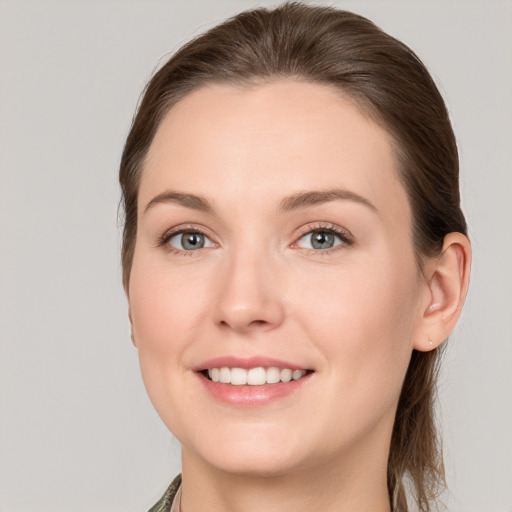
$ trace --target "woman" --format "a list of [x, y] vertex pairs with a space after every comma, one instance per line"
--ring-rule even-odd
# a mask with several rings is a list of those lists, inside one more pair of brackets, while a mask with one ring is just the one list
[[459, 199], [457, 148], [444, 103], [429, 74], [413, 52], [362, 17], [342, 11], [293, 3], [271, 10], [259, 9], [240, 14], [185, 45], [150, 80], [126, 142], [120, 172], [125, 218], [123, 246], [123, 279], [128, 298], [133, 341], [138, 350], [143, 378], [150, 398], [166, 425], [182, 444], [183, 479], [177, 478], [153, 510], [193, 511], [262, 510], [384, 511], [408, 509], [404, 478], [409, 477], [419, 509], [428, 511], [443, 480], [442, 458], [433, 418], [433, 396], [440, 348], [456, 324], [467, 291], [471, 251]]

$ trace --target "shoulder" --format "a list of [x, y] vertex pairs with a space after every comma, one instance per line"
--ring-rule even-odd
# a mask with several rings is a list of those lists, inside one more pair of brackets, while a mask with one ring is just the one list
[[181, 483], [181, 474], [179, 474], [172, 482], [165, 492], [161, 499], [152, 507], [150, 508], [148, 512], [170, 512], [175, 497], [180, 487]]

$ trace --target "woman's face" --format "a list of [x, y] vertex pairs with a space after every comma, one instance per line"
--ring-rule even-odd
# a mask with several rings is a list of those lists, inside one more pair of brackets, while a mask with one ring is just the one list
[[426, 286], [416, 265], [411, 236], [411, 213], [406, 194], [399, 180], [389, 135], [331, 87], [295, 81], [278, 81], [249, 88], [215, 85], [202, 88], [182, 99], [164, 119], [152, 143], [140, 183], [137, 237], [129, 286], [129, 304], [134, 336], [146, 389], [161, 418], [182, 443], [184, 458], [227, 471], [269, 475], [353, 458], [385, 461], [398, 398], [415, 339], [421, 336], [420, 321], [428, 301]]

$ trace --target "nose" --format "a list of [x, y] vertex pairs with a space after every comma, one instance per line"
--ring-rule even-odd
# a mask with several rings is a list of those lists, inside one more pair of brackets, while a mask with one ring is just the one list
[[216, 321], [219, 326], [239, 333], [246, 334], [271, 330], [280, 326], [284, 319], [283, 289], [280, 285], [281, 280], [276, 265], [271, 263], [268, 258], [245, 253], [232, 256], [226, 263], [225, 270], [218, 276], [220, 285], [219, 285], [215, 311]]

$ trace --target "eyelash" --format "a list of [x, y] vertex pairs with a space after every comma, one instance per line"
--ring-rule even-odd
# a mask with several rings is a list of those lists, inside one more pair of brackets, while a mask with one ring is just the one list
[[292, 246], [297, 246], [298, 242], [307, 235], [316, 232], [320, 232], [332, 234], [340, 239], [341, 243], [331, 248], [322, 250], [316, 249], [302, 249], [317, 255], [328, 255], [335, 251], [341, 250], [354, 244], [354, 240], [353, 235], [347, 230], [345, 230], [333, 224], [321, 222], [315, 225], [310, 225], [306, 226], [300, 230], [299, 235], [293, 243]]
[[[329, 233], [339, 238], [341, 243], [331, 248], [321, 250], [317, 249], [302, 249], [321, 255], [326, 255], [345, 247], [353, 245], [354, 241], [353, 237], [351, 233], [335, 225], [328, 223], [319, 223], [316, 225], [310, 225], [306, 226], [300, 230], [298, 235], [292, 245], [292, 247], [297, 247], [298, 242], [307, 235], [316, 232], [322, 232]], [[202, 229], [195, 225], [185, 225], [173, 229], [164, 233], [157, 241], [156, 246], [165, 248], [168, 252], [180, 255], [189, 256], [193, 256], [199, 250], [182, 250], [176, 249], [170, 245], [169, 241], [176, 236], [185, 233], [199, 234], [211, 240], [211, 237]]]
[[184, 233], [199, 234], [211, 240], [211, 237], [203, 230], [195, 225], [186, 225], [184, 226], [180, 226], [164, 233], [157, 241], [157, 246], [162, 247], [167, 251], [178, 255], [189, 256], [194, 256], [197, 251], [189, 250], [191, 251], [181, 250], [177, 249], [171, 246], [169, 242], [172, 238], [176, 236]]

